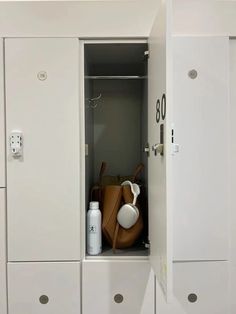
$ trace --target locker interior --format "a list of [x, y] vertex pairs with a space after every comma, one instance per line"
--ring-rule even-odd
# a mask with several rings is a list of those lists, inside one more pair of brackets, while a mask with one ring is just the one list
[[[98, 43], [86, 42], [84, 45], [84, 79], [85, 101], [85, 136], [86, 154], [85, 167], [86, 205], [85, 212], [88, 207], [89, 200], [93, 200], [91, 194], [91, 189], [99, 180], [99, 173], [102, 162], [106, 162], [108, 165], [104, 175], [119, 176], [123, 177], [132, 175], [137, 165], [142, 163], [144, 168], [138, 179], [141, 186], [141, 211], [144, 221], [144, 228], [142, 234], [131, 249], [117, 250], [116, 255], [148, 255], [148, 249], [145, 248], [145, 243], [148, 244], [148, 207], [147, 200], [148, 186], [147, 181], [148, 170], [147, 155], [144, 150], [147, 143], [147, 81], [148, 77], [147, 68], [148, 57], [144, 54], [147, 48], [147, 43], [110, 43]], [[104, 243], [103, 252], [104, 256], [113, 255], [112, 251]]]

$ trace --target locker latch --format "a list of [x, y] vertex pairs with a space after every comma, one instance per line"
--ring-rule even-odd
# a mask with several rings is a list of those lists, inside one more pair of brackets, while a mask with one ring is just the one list
[[22, 157], [23, 153], [23, 137], [22, 132], [17, 130], [13, 130], [10, 135], [9, 142], [10, 140], [10, 149], [11, 155], [15, 158], [17, 158]]
[[153, 151], [155, 156], [157, 156], [157, 154], [160, 154], [162, 157], [164, 154], [164, 124], [162, 124], [164, 123], [160, 124], [160, 143], [157, 143], [152, 146], [152, 151]]
[[174, 130], [174, 126], [172, 123], [172, 128], [171, 133], [172, 131], [171, 135], [171, 139], [172, 155], [174, 155], [179, 152], [179, 144], [175, 143]]
[[164, 145], [159, 143], [155, 144], [152, 146], [152, 151], [154, 151], [155, 156], [158, 154], [163, 155], [163, 153]]

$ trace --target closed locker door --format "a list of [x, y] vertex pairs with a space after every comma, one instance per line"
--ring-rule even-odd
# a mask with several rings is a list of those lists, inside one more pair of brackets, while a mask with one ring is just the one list
[[74, 314], [80, 314], [80, 262], [68, 262], [60, 263], [56, 262], [42, 263], [32, 262], [34, 263], [8, 263], [8, 302], [9, 314]]
[[0, 188], [0, 193], [0, 313], [3, 314], [7, 314], [7, 296], [6, 285], [7, 287], [6, 278], [6, 214], [5, 197], [5, 193], [6, 193], [5, 189]]
[[177, 37], [174, 40], [173, 64], [174, 76], [174, 82], [173, 91], [174, 95], [173, 118], [175, 126], [175, 140], [180, 146], [179, 152], [173, 159], [173, 199], [174, 209], [173, 213], [174, 251], [174, 260], [178, 261], [209, 260], [227, 260], [229, 256], [229, 149], [229, 140], [230, 136], [229, 121], [230, 114], [229, 109], [229, 39], [225, 37]]
[[4, 101], [4, 66], [3, 53], [4, 55], [3, 46], [3, 39], [0, 39], [0, 186], [1, 188], [6, 186], [5, 179], [5, 120]]
[[6, 39], [5, 46], [6, 106], [7, 142], [8, 146], [7, 159], [7, 179], [8, 233], [8, 257], [9, 261], [79, 260], [79, 157], [79, 118], [78, 95], [78, 39], [47, 39]]
[[134, 314], [155, 314], [155, 278], [154, 273], [151, 269], [149, 262], [144, 260], [127, 260], [111, 261], [105, 260], [87, 261], [89, 260], [83, 262], [82, 273], [82, 308], [83, 314]]
[[175, 262], [173, 267], [174, 281], [174, 294], [186, 313], [191, 314], [229, 314], [229, 286], [228, 271], [229, 265], [227, 261], [205, 261], [203, 262]]

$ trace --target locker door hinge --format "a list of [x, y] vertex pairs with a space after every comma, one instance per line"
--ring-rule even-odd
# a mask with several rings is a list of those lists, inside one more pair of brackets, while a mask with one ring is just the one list
[[150, 51], [149, 50], [145, 50], [144, 52], [144, 56], [147, 60], [148, 59], [150, 55]]
[[150, 241], [148, 238], [145, 242], [144, 240], [144, 246], [146, 249], [150, 249]]
[[89, 149], [88, 144], [85, 144], [85, 156], [88, 156], [89, 154]]
[[149, 143], [147, 143], [144, 148], [143, 150], [147, 155], [149, 158], [150, 154], [150, 148]]
[[171, 147], [171, 152], [173, 156], [179, 152], [179, 144], [175, 143], [175, 135], [174, 137], [175, 132], [174, 128], [174, 124], [172, 124], [171, 135], [171, 145], [172, 149]]

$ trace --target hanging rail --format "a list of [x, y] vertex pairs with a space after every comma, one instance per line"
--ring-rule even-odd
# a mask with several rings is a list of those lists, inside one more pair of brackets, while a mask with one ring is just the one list
[[125, 80], [140, 79], [144, 79], [147, 77], [145, 76], [130, 76], [126, 75], [128, 76], [85, 76], [85, 79], [102, 80]]

